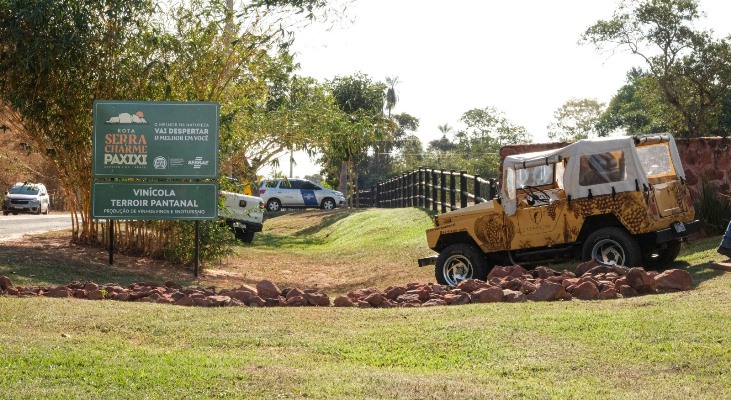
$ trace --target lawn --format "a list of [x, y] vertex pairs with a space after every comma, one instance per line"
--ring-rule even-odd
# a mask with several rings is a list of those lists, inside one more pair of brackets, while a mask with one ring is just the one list
[[[731, 275], [711, 268], [722, 257], [714, 252], [719, 238], [707, 238], [686, 246], [673, 267], [687, 269], [694, 277], [693, 291], [605, 301], [579, 301], [511, 304], [501, 303], [409, 309], [272, 308], [190, 308], [144, 303], [0, 297], [0, 398], [284, 398], [359, 399], [368, 398], [421, 399], [428, 398], [645, 399], [731, 398]], [[414, 209], [324, 213], [293, 213], [270, 218], [252, 246], [237, 246], [236, 255], [209, 270], [199, 281], [179, 279], [187, 284], [237, 283], [266, 278], [285, 286], [320, 287], [332, 296], [355, 287], [379, 287], [414, 281], [433, 281], [433, 271], [415, 267], [415, 259], [429, 253], [423, 242], [423, 229], [429, 226], [429, 215]], [[19, 253], [10, 245], [0, 242], [0, 273], [25, 284], [42, 283], [71, 276], [105, 282], [105, 271], [113, 273], [109, 281], [145, 280], [177, 273], [184, 279], [187, 271], [112, 268], [59, 257], [57, 261], [45, 259], [34, 269], [32, 255], [18, 261], [8, 257]]]

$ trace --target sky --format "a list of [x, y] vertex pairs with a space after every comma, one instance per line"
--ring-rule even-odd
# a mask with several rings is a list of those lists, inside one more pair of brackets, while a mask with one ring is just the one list
[[[399, 77], [396, 89], [398, 102], [392, 113], [407, 113], [421, 120], [417, 134], [424, 146], [442, 136], [437, 126], [447, 124], [458, 131], [462, 126], [459, 121], [463, 113], [474, 108], [495, 107], [513, 123], [525, 127], [536, 142], [547, 142], [546, 127], [554, 120], [553, 113], [571, 98], [592, 98], [606, 104], [626, 80], [626, 73], [634, 66], [643, 66], [642, 60], [627, 53], [601, 53], [591, 45], [578, 43], [583, 32], [597, 20], [610, 19], [617, 5], [617, 0], [517, 0], [509, 1], [487, 0], [355, 0], [349, 4], [344, 18], [337, 23], [311, 25], [297, 33], [294, 45], [295, 61], [300, 63], [299, 74], [313, 77], [323, 82], [338, 76], [348, 76], [359, 72], [384, 83], [386, 77]], [[713, 30], [718, 38], [731, 34], [731, 0], [699, 0], [700, 7], [707, 15], [698, 27]], [[294, 177], [320, 173], [319, 168], [304, 153], [295, 153]], [[289, 174], [289, 156], [280, 159], [280, 171]]]

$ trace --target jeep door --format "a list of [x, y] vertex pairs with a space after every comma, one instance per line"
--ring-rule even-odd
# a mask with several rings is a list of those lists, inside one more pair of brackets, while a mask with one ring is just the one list
[[559, 186], [561, 180], [554, 179], [554, 172], [561, 176], [563, 172], [562, 163], [557, 163], [516, 170], [516, 183], [518, 203], [515, 215], [507, 218], [512, 220], [515, 231], [514, 236], [510, 244], [511, 250], [549, 246], [564, 242], [557, 212], [557, 208], [565, 206], [565, 197], [562, 190]]

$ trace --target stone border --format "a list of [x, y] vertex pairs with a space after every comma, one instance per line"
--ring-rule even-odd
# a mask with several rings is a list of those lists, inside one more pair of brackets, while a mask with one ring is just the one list
[[267, 279], [258, 283], [255, 288], [245, 285], [233, 289], [197, 288], [184, 288], [171, 281], [160, 284], [148, 282], [135, 283], [126, 288], [116, 284], [101, 285], [91, 282], [73, 282], [64, 286], [40, 286], [24, 287], [14, 286], [8, 277], [0, 275], [0, 294], [21, 297], [43, 296], [57, 298], [73, 298], [95, 300], [131, 301], [206, 307], [239, 306], [257, 307], [300, 306], [377, 308], [402, 307], [421, 307], [478, 303], [573, 300], [601, 300], [657, 293], [690, 290], [692, 283], [692, 276], [686, 270], [672, 269], [660, 273], [643, 269], [600, 265], [593, 261], [578, 265], [576, 273], [568, 271], [558, 272], [545, 267], [539, 267], [529, 272], [519, 265], [494, 267], [485, 281], [473, 279], [466, 280], [454, 287], [429, 283], [410, 283], [404, 286], [391, 286], [382, 291], [374, 288], [357, 289], [336, 297], [332, 303], [327, 294], [318, 289], [281, 288]]

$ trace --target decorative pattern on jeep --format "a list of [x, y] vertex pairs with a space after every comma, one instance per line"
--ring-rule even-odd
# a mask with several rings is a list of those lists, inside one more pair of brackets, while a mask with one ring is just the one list
[[624, 225], [633, 234], [644, 232], [649, 228], [649, 215], [644, 201], [640, 192], [624, 192], [614, 195], [616, 196], [608, 195], [596, 196], [591, 199], [587, 198], [578, 199], [571, 202], [570, 209], [578, 220], [580, 215], [585, 218], [591, 215], [613, 213]]
[[510, 243], [515, 234], [514, 226], [512, 221], [503, 218], [502, 214], [489, 214], [475, 220], [475, 233], [483, 250], [487, 252], [500, 251], [506, 249], [506, 243]]

